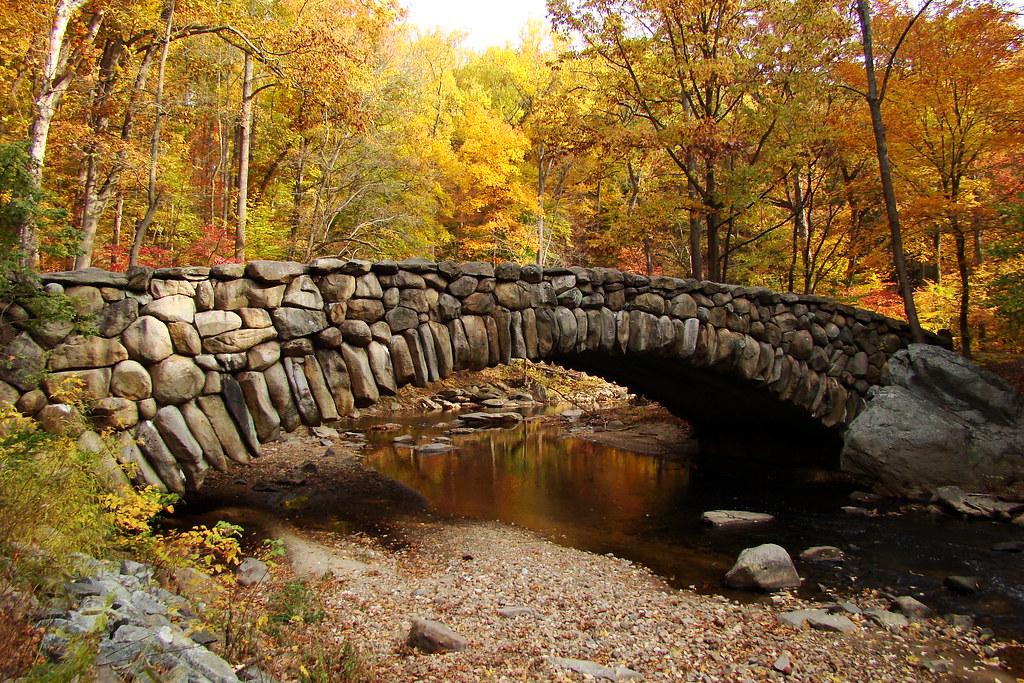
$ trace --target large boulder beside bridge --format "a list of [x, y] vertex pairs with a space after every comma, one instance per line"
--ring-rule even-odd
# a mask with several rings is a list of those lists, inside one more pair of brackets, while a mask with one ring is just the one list
[[869, 393], [868, 407], [851, 422], [845, 435], [840, 467], [860, 477], [878, 493], [894, 497], [928, 499], [940, 487], [954, 485], [973, 492], [995, 491], [1024, 480], [1024, 399], [1014, 386], [950, 350], [916, 343], [889, 358], [890, 385], [874, 387]]

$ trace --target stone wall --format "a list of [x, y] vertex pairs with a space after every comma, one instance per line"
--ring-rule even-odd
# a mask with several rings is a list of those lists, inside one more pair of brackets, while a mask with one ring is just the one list
[[[69, 378], [80, 384], [94, 428], [123, 431], [122, 463], [137, 464], [137, 480], [176, 492], [199, 489], [209, 468], [224, 469], [229, 461], [244, 463], [283, 431], [338, 419], [411, 383], [421, 387], [456, 370], [508, 363], [513, 358], [545, 359], [567, 363], [597, 358], [599, 371], [650, 392], [672, 405], [675, 389], [666, 386], [664, 372], [683, 368], [694, 378], [711, 378], [788, 407], [828, 428], [845, 426], [861, 409], [870, 386], [887, 383], [886, 358], [911, 342], [906, 324], [820, 298], [669, 277], [645, 277], [606, 268], [540, 268], [535, 265], [435, 262], [423, 260], [367, 262], [324, 258], [309, 263], [260, 261], [203, 268], [134, 269], [128, 275], [93, 269], [43, 275], [47, 288], [64, 291], [96, 319], [97, 336], [75, 335], [65, 323], [31, 324], [26, 311], [8, 305], [0, 322], [2, 355], [14, 362], [0, 369], [0, 396], [51, 429], [59, 428], [72, 410], [61, 392]], [[718, 410], [711, 392], [688, 399]]]

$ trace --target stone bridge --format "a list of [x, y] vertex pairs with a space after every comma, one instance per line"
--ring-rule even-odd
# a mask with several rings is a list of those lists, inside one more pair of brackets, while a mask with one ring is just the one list
[[43, 275], [45, 287], [76, 297], [81, 309], [95, 316], [97, 335], [77, 336], [66, 323], [34, 324], [22, 308], [8, 305], [0, 321], [2, 355], [14, 362], [0, 369], [0, 397], [55, 430], [75, 411], [63, 394], [69, 377], [79, 383], [93, 428], [121, 430], [120, 462], [137, 465], [137, 480], [176, 492], [199, 489], [209, 467], [223, 469], [229, 461], [245, 462], [284, 430], [336, 420], [411, 383], [421, 387], [461, 369], [479, 369], [521, 358], [554, 362], [611, 379], [660, 402], [703, 429], [747, 433], [838, 433], [861, 409], [870, 386], [887, 383], [887, 358], [911, 341], [907, 324], [819, 297], [777, 293], [764, 289], [657, 276], [647, 277], [607, 268], [544, 268], [535, 265], [435, 262], [419, 259], [371, 262], [321, 258], [309, 263], [262, 261], [206, 267], [134, 269], [126, 275], [93, 269]]

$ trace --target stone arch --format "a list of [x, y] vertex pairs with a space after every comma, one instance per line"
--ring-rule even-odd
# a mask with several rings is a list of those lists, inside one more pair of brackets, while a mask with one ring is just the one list
[[[61, 288], [96, 318], [98, 336], [81, 337], [59, 324], [30, 325], [28, 313], [15, 306], [4, 309], [2, 354], [19, 362], [0, 370], [0, 396], [55, 430], [69, 413], [56, 388], [65, 376], [83, 379], [94, 428], [121, 428], [124, 441], [119, 460], [137, 465], [139, 481], [177, 492], [198, 489], [210, 467], [223, 469], [229, 461], [244, 463], [281, 432], [333, 420], [374, 403], [409, 383], [423, 386], [462, 369], [480, 369], [520, 358], [555, 361], [625, 383], [705, 424], [784, 423], [838, 431], [859, 413], [870, 386], [887, 383], [887, 357], [912, 341], [906, 324], [818, 297], [776, 293], [763, 289], [658, 276], [647, 277], [607, 268], [541, 268], [536, 265], [436, 262], [420, 259], [372, 262], [323, 258], [307, 264], [265, 261], [200, 268], [134, 269], [125, 275], [93, 269], [43, 275], [48, 288]], [[32, 378], [44, 368], [51, 374], [39, 387]]]

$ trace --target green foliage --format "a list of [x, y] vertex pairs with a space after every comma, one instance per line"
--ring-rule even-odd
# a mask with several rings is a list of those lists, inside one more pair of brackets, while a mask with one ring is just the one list
[[294, 580], [286, 583], [280, 587], [271, 600], [272, 609], [270, 613], [270, 621], [276, 623], [315, 623], [321, 621], [326, 615], [319, 598], [306, 582], [301, 580]]
[[0, 406], [0, 554], [12, 560], [18, 574], [31, 580], [61, 569], [67, 569], [75, 553], [97, 553], [104, 549], [116, 533], [115, 524], [104, 503], [107, 493], [95, 473], [99, 455], [78, 449], [70, 436], [46, 434], [35, 421], [22, 416], [7, 403]]

